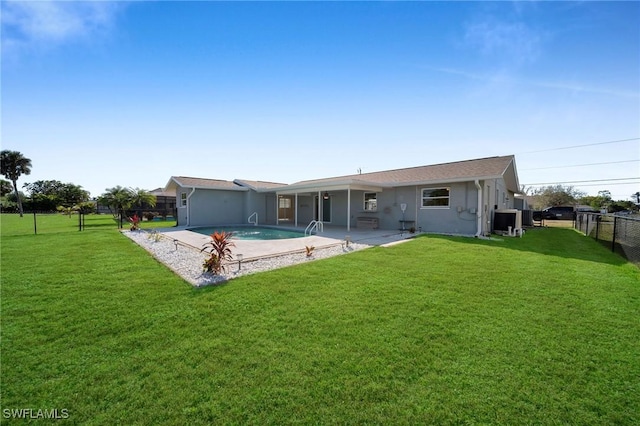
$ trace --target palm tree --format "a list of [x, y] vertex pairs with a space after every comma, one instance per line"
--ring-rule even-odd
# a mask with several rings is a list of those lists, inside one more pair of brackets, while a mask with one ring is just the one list
[[132, 205], [138, 206], [142, 207], [143, 205], [147, 205], [151, 207], [156, 207], [156, 200], [157, 200], [155, 195], [151, 194], [145, 190], [138, 188], [133, 189], [129, 188], [130, 193], [131, 195], [131, 199]]
[[119, 216], [121, 221], [125, 212], [135, 206], [139, 206], [141, 207], [146, 204], [152, 207], [156, 206], [156, 196], [144, 190], [137, 188], [125, 188], [121, 186], [117, 186], [112, 188], [108, 188], [107, 191], [98, 198], [98, 203], [102, 205], [106, 205], [113, 209], [112, 212], [115, 218]]
[[122, 214], [123, 210], [128, 209], [132, 204], [130, 193], [129, 189], [117, 186], [112, 188], [108, 188], [107, 191], [98, 198], [98, 203], [113, 208], [112, 212], [115, 217]]
[[0, 153], [0, 158], [1, 174], [3, 175], [12, 182], [14, 191], [17, 199], [20, 215], [20, 217], [23, 217], [23, 208], [17, 185], [18, 178], [22, 175], [29, 175], [32, 167], [31, 160], [25, 157], [19, 151], [2, 150]]

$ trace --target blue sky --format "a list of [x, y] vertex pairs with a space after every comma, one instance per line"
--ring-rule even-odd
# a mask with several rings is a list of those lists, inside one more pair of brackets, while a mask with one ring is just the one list
[[607, 188], [615, 199], [628, 199], [640, 186], [640, 2], [48, 2], [2, 1], [2, 149], [17, 150], [32, 159], [33, 170], [18, 183], [50, 178], [81, 185], [95, 196], [116, 185], [153, 189], [164, 186], [172, 175], [226, 179], [251, 179], [290, 183], [301, 180], [383, 170], [509, 154], [515, 154], [521, 185], [565, 183], [593, 195]]

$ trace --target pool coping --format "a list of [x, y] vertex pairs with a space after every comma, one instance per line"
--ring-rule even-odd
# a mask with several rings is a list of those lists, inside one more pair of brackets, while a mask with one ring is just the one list
[[[352, 242], [372, 246], [385, 246], [396, 242], [413, 238], [417, 235], [395, 230], [351, 230], [347, 232], [345, 228], [325, 226], [325, 230], [319, 235], [315, 235], [286, 239], [260, 240], [252, 240], [232, 239], [234, 245], [232, 252], [234, 260], [238, 254], [242, 254], [244, 261], [248, 261], [305, 252], [307, 247], [312, 246], [316, 249], [328, 248], [345, 244], [347, 238]], [[171, 239], [176, 244], [200, 251], [206, 243], [210, 241], [210, 236], [187, 230], [195, 226], [181, 227], [155, 229], [166, 238]], [[302, 228], [269, 225], [269, 227], [287, 230], [294, 230], [299, 232]]]

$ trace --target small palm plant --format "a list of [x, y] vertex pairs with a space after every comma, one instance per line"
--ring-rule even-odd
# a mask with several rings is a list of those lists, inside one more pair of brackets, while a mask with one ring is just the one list
[[128, 220], [131, 222], [130, 230], [132, 231], [136, 231], [140, 229], [139, 225], [140, 219], [137, 215], [138, 214], [133, 214], [135, 215]]
[[305, 246], [306, 254], [307, 257], [311, 257], [315, 248], [314, 246]]
[[209, 250], [210, 256], [203, 263], [203, 270], [210, 273], [219, 274], [226, 271], [223, 262], [232, 260], [232, 253], [231, 248], [236, 245], [230, 240], [233, 234], [232, 232], [217, 232], [217, 231], [210, 235], [211, 241], [205, 244], [201, 251]]

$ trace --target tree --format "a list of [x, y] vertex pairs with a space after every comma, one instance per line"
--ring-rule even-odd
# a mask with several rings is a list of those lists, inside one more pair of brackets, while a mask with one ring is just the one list
[[80, 186], [72, 183], [65, 183], [55, 180], [42, 180], [32, 183], [27, 183], [22, 186], [31, 194], [31, 198], [34, 205], [38, 205], [40, 210], [56, 210], [57, 207], [69, 208], [89, 200], [89, 192], [85, 190]]
[[21, 218], [23, 214], [22, 202], [18, 192], [17, 181], [21, 175], [29, 175], [31, 171], [31, 160], [25, 157], [19, 151], [2, 150], [0, 154], [1, 174], [3, 175], [12, 182], [14, 191], [16, 196], [20, 215]]
[[576, 189], [572, 186], [553, 185], [551, 186], [541, 187], [534, 191], [532, 197], [534, 206], [538, 209], [549, 207], [567, 205], [574, 205], [577, 203], [577, 199], [585, 196], [585, 193]]
[[132, 203], [129, 190], [119, 185], [112, 188], [107, 188], [106, 192], [101, 195], [98, 199], [99, 204], [108, 206], [112, 210], [112, 214], [116, 217], [122, 214], [122, 212], [130, 207]]
[[633, 202], [628, 200], [619, 200], [617, 201], [612, 201], [608, 206], [608, 212], [613, 213], [628, 210], [633, 211], [633, 210], [635, 206]]
[[151, 207], [156, 207], [156, 196], [150, 193], [145, 190], [138, 188], [133, 189], [129, 189], [131, 196], [132, 206], [137, 206], [142, 207], [143, 205], [147, 205]]
[[602, 190], [604, 191], [599, 191], [597, 196], [585, 196], [581, 197], [578, 201], [582, 204], [587, 205], [595, 209], [599, 210], [604, 207], [606, 207], [612, 202], [611, 193], [607, 190]]
[[12, 183], [8, 181], [3, 179], [0, 179], [0, 196], [3, 197], [12, 192], [13, 192], [13, 188]]
[[112, 211], [115, 217], [124, 215], [123, 214], [134, 206], [139, 206], [148, 205], [152, 207], [156, 205], [156, 197], [148, 192], [138, 188], [125, 188], [121, 186], [117, 186], [112, 188], [108, 188], [107, 191], [98, 198], [98, 203], [109, 207]]

